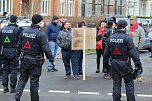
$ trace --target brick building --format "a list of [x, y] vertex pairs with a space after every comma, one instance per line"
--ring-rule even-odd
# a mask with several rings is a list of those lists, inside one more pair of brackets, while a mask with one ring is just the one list
[[42, 15], [45, 16], [53, 16], [51, 15], [63, 16], [68, 17], [66, 16], [74, 17], [72, 16], [77, 17], [78, 15], [78, 10], [79, 12], [78, 4], [79, 0], [0, 0], [0, 6], [1, 4], [0, 10], [0, 14], [1, 16], [4, 11], [10, 12], [8, 13], [10, 14], [14, 14], [20, 16], [26, 16], [31, 17], [32, 15], [37, 13]]

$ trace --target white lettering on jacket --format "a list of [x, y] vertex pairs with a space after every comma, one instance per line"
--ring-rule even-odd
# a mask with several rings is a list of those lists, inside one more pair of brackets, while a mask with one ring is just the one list
[[13, 33], [13, 30], [2, 30], [2, 33]]
[[36, 34], [23, 33], [23, 36], [26, 37], [31, 38], [35, 38], [36, 36]]
[[110, 39], [110, 42], [115, 43], [123, 43], [123, 39]]

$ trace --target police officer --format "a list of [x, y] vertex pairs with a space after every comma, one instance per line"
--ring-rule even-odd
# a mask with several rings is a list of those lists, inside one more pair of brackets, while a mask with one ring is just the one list
[[36, 14], [32, 16], [32, 23], [31, 27], [28, 28], [22, 31], [19, 41], [17, 45], [17, 53], [20, 54], [21, 62], [20, 73], [20, 77], [17, 86], [15, 95], [13, 101], [20, 101], [20, 98], [22, 94], [24, 88], [27, 82], [29, 77], [30, 77], [30, 87], [31, 97], [31, 101], [39, 101], [38, 88], [39, 90], [39, 79], [41, 74], [41, 70], [44, 60], [44, 53], [51, 63], [53, 64], [53, 58], [49, 48], [49, 45], [44, 33], [43, 34], [40, 30], [44, 25], [43, 19], [41, 15]]
[[14, 93], [15, 91], [15, 90], [17, 79], [18, 62], [18, 56], [16, 52], [16, 47], [19, 37], [19, 33], [20, 35], [21, 31], [18, 27], [16, 23], [17, 21], [17, 16], [13, 15], [11, 15], [10, 18], [10, 24], [7, 25], [9, 26], [4, 26], [1, 31], [0, 37], [1, 43], [2, 44], [1, 51], [3, 58], [3, 65], [2, 80], [2, 84], [4, 87], [4, 91], [2, 92], [6, 93], [9, 92], [8, 85], [8, 81], [9, 81], [8, 77], [10, 73], [11, 74], [10, 79], [10, 93]]
[[[108, 17], [105, 19], [106, 23], [106, 28], [107, 28], [105, 32], [103, 33], [102, 40], [102, 46], [104, 50], [107, 43], [108, 38], [113, 34], [114, 34], [115, 30], [114, 31], [113, 25], [114, 21], [112, 17]], [[103, 78], [106, 79], [111, 79], [111, 78], [108, 72], [106, 71], [109, 71], [110, 68], [105, 68], [103, 65], [103, 71], [104, 75]]]
[[131, 60], [128, 58], [132, 58], [136, 65], [136, 69], [141, 70], [142, 70], [141, 61], [140, 63], [139, 55], [135, 47], [131, 38], [126, 34], [126, 30], [127, 22], [124, 20], [119, 20], [117, 24], [118, 29], [115, 34], [112, 35], [108, 40], [105, 50], [103, 58], [104, 64], [102, 64], [106, 67], [109, 67], [108, 63], [111, 56], [112, 60], [110, 71], [110, 74], [113, 80], [113, 101], [121, 101], [121, 85], [122, 79], [124, 79], [126, 88], [127, 101], [135, 101], [134, 90], [134, 85], [133, 78], [134, 80], [137, 75], [135, 75], [138, 71], [133, 72], [133, 70], [131, 64], [129, 60]]

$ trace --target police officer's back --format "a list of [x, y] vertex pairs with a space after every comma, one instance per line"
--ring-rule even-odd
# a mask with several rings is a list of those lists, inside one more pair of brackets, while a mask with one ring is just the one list
[[39, 87], [39, 78], [41, 74], [41, 70], [44, 60], [44, 54], [43, 54], [44, 52], [46, 56], [49, 60], [49, 61], [53, 63], [53, 58], [51, 52], [49, 48], [49, 45], [44, 33], [40, 32], [40, 27], [43, 27], [44, 25], [43, 19], [41, 15], [35, 14], [37, 15], [33, 15], [32, 19], [32, 23], [31, 27], [28, 28], [22, 31], [17, 47], [17, 51], [19, 55], [20, 54], [21, 61], [20, 74], [20, 79], [17, 85], [16, 92], [15, 96], [14, 97], [13, 101], [19, 101], [26, 83], [27, 82], [29, 77], [30, 77], [30, 85], [31, 97], [31, 101], [39, 101], [38, 89]]
[[110, 57], [112, 58], [112, 62], [110, 70], [110, 74], [113, 80], [113, 101], [122, 101], [120, 100], [121, 96], [121, 82], [123, 78], [126, 84], [126, 89], [127, 101], [135, 101], [134, 91], [134, 87], [133, 78], [134, 80], [137, 73], [137, 71], [133, 72], [133, 70], [130, 62], [130, 58], [132, 58], [136, 65], [137, 69], [142, 69], [141, 64], [139, 57], [139, 54], [138, 54], [136, 49], [131, 38], [126, 34], [125, 29], [126, 31], [127, 22], [124, 20], [119, 20], [117, 24], [118, 29], [115, 34], [111, 36], [108, 40], [104, 53], [104, 57], [103, 62], [104, 60], [104, 65], [105, 67], [109, 67], [108, 62]]
[[0, 38], [1, 41], [0, 42], [2, 46], [1, 48], [1, 52], [3, 57], [3, 68], [2, 79], [2, 83], [4, 87], [4, 93], [7, 93], [9, 91], [8, 86], [8, 77], [9, 73], [11, 73], [10, 82], [10, 87], [11, 91], [10, 91], [11, 93], [15, 92], [15, 90], [17, 79], [18, 59], [18, 55], [16, 53], [16, 46], [19, 38], [20, 32], [21, 32], [16, 23], [17, 21], [17, 16], [13, 15], [11, 15], [10, 18], [10, 23], [6, 26], [3, 27], [1, 31]]

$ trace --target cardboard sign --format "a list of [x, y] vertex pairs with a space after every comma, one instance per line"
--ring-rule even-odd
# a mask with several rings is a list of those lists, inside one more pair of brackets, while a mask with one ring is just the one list
[[85, 34], [85, 49], [96, 49], [96, 28], [73, 28], [72, 31], [72, 50], [82, 50], [83, 48], [83, 44], [84, 36], [83, 38], [84, 35], [82, 34]]

